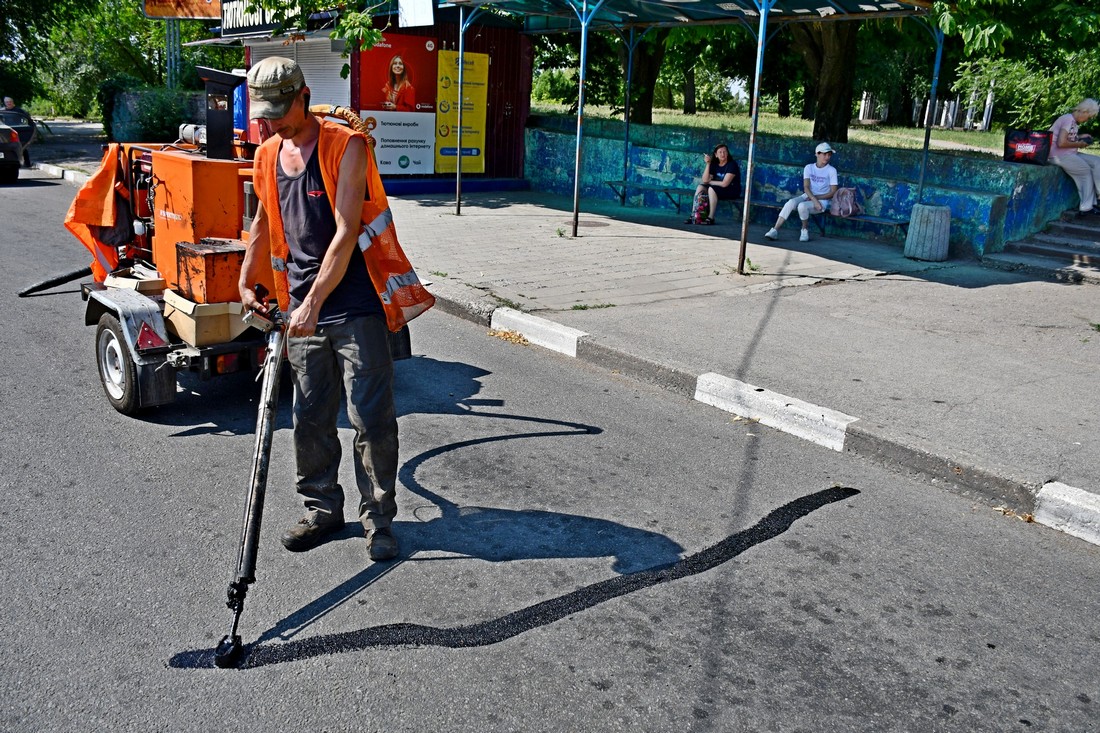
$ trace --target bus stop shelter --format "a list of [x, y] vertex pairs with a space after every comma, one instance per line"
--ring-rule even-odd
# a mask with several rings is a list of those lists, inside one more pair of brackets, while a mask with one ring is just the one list
[[[454, 0], [446, 4], [460, 7], [460, 58], [465, 30], [478, 14], [490, 7], [523, 18], [525, 30], [533, 33], [580, 32], [580, 47], [572, 231], [574, 238], [578, 232], [583, 139], [585, 77], [587, 64], [588, 35], [591, 30], [615, 30], [626, 44], [628, 52], [627, 74], [626, 139], [629, 146], [629, 104], [632, 58], [636, 45], [647, 30], [656, 27], [677, 27], [687, 24], [741, 24], [753, 35], [757, 46], [751, 105], [751, 122], [743, 205], [738, 272], [743, 275], [759, 113], [759, 89], [767, 43], [782, 27], [791, 23], [819, 23], [914, 17], [927, 29], [935, 45], [935, 58], [930, 97], [930, 109], [934, 109], [943, 44], [944, 32], [928, 23], [928, 17], [932, 4], [929, 0], [593, 0]], [[918, 185], [918, 203], [922, 196], [932, 117], [930, 113], [926, 116], [924, 145]], [[461, 210], [461, 169], [460, 165], [456, 180], [456, 206]], [[459, 104], [459, 146], [461, 150], [461, 108]], [[460, 100], [462, 84], [460, 61]]]

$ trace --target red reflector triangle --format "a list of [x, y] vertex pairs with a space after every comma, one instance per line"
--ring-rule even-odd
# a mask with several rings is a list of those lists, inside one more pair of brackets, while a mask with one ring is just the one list
[[155, 331], [148, 323], [143, 321], [140, 327], [137, 342], [138, 349], [144, 349], [164, 346], [167, 342], [158, 335]]

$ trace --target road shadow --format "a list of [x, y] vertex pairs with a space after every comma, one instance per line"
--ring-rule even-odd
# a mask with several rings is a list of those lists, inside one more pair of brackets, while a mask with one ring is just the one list
[[[385, 624], [279, 643], [270, 643], [275, 630], [267, 632], [246, 650], [242, 668], [255, 668], [334, 654], [354, 652], [377, 647], [430, 645], [448, 648], [469, 648], [496, 644], [631, 593], [702, 573], [720, 566], [748, 550], [783, 534], [799, 519], [830, 504], [856, 496], [860, 491], [847, 487], [833, 487], [798, 498], [771, 511], [749, 528], [732, 534], [719, 542], [680, 560], [665, 565], [614, 577], [479, 623], [455, 627], [440, 627], [411, 623]], [[178, 653], [169, 660], [170, 667], [188, 669], [213, 667], [213, 649], [200, 649]], [[346, 592], [345, 587], [361, 589], [389, 571], [393, 565], [374, 565], [359, 573], [329, 595]], [[294, 615], [310, 613], [314, 605], [326, 603], [327, 595]]]
[[[154, 424], [181, 427], [172, 437], [219, 434], [241, 435], [254, 433], [256, 424], [260, 386], [256, 373], [244, 372], [203, 380], [193, 372], [178, 372], [177, 379], [180, 388], [174, 403], [138, 413], [134, 418]], [[465, 363], [444, 361], [418, 355], [394, 363], [394, 399], [398, 418], [415, 413], [456, 414], [468, 411], [473, 404], [466, 401], [481, 391], [480, 380], [491, 372]], [[293, 389], [288, 366], [284, 364], [275, 429], [291, 429]], [[351, 424], [342, 405], [337, 427], [351, 429]]]

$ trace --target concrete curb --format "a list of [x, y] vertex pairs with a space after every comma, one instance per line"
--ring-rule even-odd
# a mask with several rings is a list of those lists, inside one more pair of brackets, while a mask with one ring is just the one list
[[463, 286], [432, 284], [430, 288], [441, 311], [496, 329], [517, 332], [532, 343], [721, 409], [833, 450], [849, 452], [896, 470], [907, 470], [949, 490], [993, 505], [1100, 546], [1100, 495], [1057, 482], [1045, 482], [1037, 477], [1022, 476], [1008, 467], [982, 465], [976, 458], [963, 454], [942, 456], [923, 446], [910, 444], [888, 434], [886, 429], [849, 415], [714, 373], [693, 374], [602, 344], [591, 334], [510, 308], [492, 307], [493, 299], [488, 294]]
[[78, 187], [82, 186], [88, 180], [89, 175], [81, 172], [65, 169], [51, 164], [37, 163], [32, 167], [55, 177], [60, 178]]

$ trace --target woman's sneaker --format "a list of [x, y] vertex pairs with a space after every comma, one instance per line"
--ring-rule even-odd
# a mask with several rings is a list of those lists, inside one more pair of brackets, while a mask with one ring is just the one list
[[773, 241], [778, 239], [778, 231], [773, 227], [766, 232], [764, 236], [768, 239]]
[[802, 229], [800, 234], [799, 241], [802, 242], [806, 242], [810, 241], [809, 233], [807, 229]]

